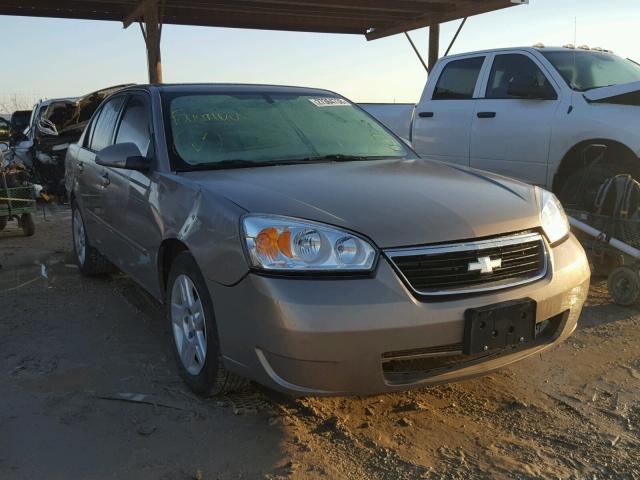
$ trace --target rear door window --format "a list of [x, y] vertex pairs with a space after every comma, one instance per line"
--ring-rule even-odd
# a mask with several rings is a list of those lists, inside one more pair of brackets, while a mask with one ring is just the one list
[[125, 143], [134, 143], [139, 149], [143, 156], [147, 157], [150, 143], [150, 127], [148, 107], [145, 98], [139, 95], [135, 95], [130, 98], [127, 104], [120, 123], [116, 137], [116, 144]]
[[485, 56], [450, 61], [444, 68], [437, 83], [432, 99], [435, 100], [463, 100], [472, 99], [478, 78], [484, 62]]
[[116, 122], [124, 100], [125, 96], [119, 96], [107, 101], [101, 109], [97, 118], [94, 120], [91, 135], [89, 148], [94, 152], [98, 152], [104, 148], [113, 144], [113, 136]]

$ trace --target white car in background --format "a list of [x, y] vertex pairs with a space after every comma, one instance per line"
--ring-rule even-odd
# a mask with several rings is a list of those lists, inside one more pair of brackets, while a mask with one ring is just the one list
[[[397, 134], [410, 142], [419, 154], [444, 161], [499, 173], [550, 189], [566, 199], [579, 187], [590, 197], [605, 179], [619, 173], [629, 173], [640, 179], [640, 65], [600, 49], [589, 50], [585, 47], [539, 48], [513, 48], [484, 51], [444, 57], [438, 62], [428, 80], [419, 103], [414, 109], [405, 105], [362, 104], [363, 108], [379, 119]], [[586, 148], [598, 144], [598, 149]]]

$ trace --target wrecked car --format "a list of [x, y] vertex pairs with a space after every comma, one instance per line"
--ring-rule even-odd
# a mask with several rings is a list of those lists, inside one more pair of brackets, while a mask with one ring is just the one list
[[15, 145], [15, 154], [23, 163], [31, 168], [35, 181], [43, 186], [44, 192], [61, 197], [65, 196], [64, 183], [64, 160], [68, 146], [79, 139], [87, 123], [104, 98], [127, 85], [120, 85], [100, 90], [78, 98], [65, 98], [42, 100], [34, 106], [28, 127], [24, 134], [25, 138]]
[[29, 127], [30, 119], [32, 114], [32, 110], [20, 110], [12, 113], [11, 119], [11, 143], [14, 144], [26, 138], [25, 135], [25, 130]]
[[571, 233], [562, 207], [552, 193], [505, 177], [422, 158], [366, 112], [338, 94], [319, 89], [240, 85], [168, 85], [131, 87], [114, 94], [100, 106], [77, 144], [69, 146], [65, 178], [72, 206], [72, 236], [77, 264], [82, 275], [97, 275], [118, 267], [165, 305], [173, 349], [182, 377], [193, 391], [205, 395], [230, 391], [249, 379], [293, 395], [367, 394], [409, 389], [481, 375], [544, 350], [568, 337], [575, 329], [588, 288], [590, 273], [583, 249]]
[[0, 118], [0, 141], [6, 141], [10, 139], [11, 135], [11, 123], [5, 119], [1, 117]]

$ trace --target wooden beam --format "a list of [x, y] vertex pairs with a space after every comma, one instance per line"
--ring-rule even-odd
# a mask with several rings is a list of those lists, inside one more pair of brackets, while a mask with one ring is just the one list
[[436, 23], [429, 26], [429, 45], [428, 64], [429, 72], [432, 72], [435, 65], [439, 58], [439, 51], [440, 29], [440, 24]]
[[126, 29], [133, 23], [139, 20], [145, 16], [145, 14], [150, 7], [156, 8], [157, 6], [158, 0], [140, 0], [137, 6], [127, 15], [123, 21], [123, 27]]
[[161, 51], [160, 47], [161, 33], [161, 22], [159, 10], [159, 6], [157, 1], [150, 1], [145, 3], [142, 13], [144, 20], [144, 27], [141, 26], [146, 46], [147, 54], [149, 83], [154, 84], [162, 84], [162, 78]]
[[373, 40], [428, 26], [435, 23], [443, 23], [462, 18], [497, 10], [515, 5], [509, 0], [485, 0], [479, 1], [461, 0], [451, 1], [446, 11], [442, 11], [428, 15], [417, 16], [413, 20], [405, 22], [397, 22], [385, 27], [374, 28], [366, 34], [367, 40]]

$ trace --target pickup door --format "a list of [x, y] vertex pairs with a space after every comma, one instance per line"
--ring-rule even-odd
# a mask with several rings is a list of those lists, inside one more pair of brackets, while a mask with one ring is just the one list
[[475, 99], [478, 81], [486, 56], [476, 56], [442, 61], [434, 70], [433, 75], [437, 82], [428, 81], [415, 115], [412, 140], [416, 151], [421, 155], [456, 164], [469, 165], [469, 148], [471, 128], [477, 100]]
[[[475, 105], [471, 134], [470, 155], [470, 166], [498, 173], [538, 185], [546, 185], [548, 155], [553, 122], [560, 105], [557, 86], [549, 80], [550, 76], [544, 71], [544, 67], [532, 56], [525, 52], [498, 54], [491, 57], [491, 69], [486, 82], [483, 82], [482, 94]], [[533, 80], [533, 89], [527, 94], [523, 89], [529, 85]]]

